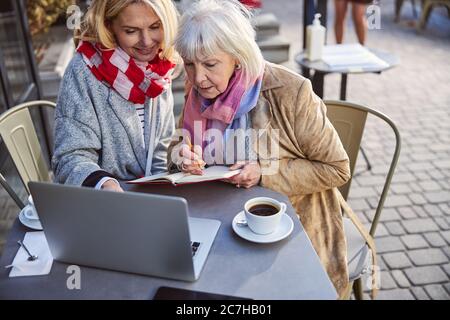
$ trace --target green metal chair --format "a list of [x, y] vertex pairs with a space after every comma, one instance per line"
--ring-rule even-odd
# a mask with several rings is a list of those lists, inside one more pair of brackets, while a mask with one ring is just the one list
[[[31, 116], [30, 110], [45, 107], [55, 108], [56, 104], [49, 101], [40, 100], [23, 103], [12, 108], [0, 115], [0, 136], [8, 151], [20, 177], [28, 193], [29, 193], [28, 184], [29, 181], [51, 181], [49, 169], [42, 151]], [[0, 183], [20, 208], [24, 208], [24, 204], [7, 182], [3, 175], [0, 174]]]
[[422, 0], [422, 10], [420, 19], [417, 25], [417, 28], [419, 31], [425, 29], [428, 20], [433, 7], [438, 6], [445, 6], [447, 9], [447, 11], [450, 18], [450, 0]]
[[[382, 192], [380, 196], [374, 217], [372, 221], [369, 233], [372, 238], [374, 237], [381, 213], [399, 157], [401, 146], [401, 141], [399, 132], [394, 122], [382, 113], [367, 107], [344, 101], [324, 101], [327, 107], [327, 116], [337, 131], [350, 160], [350, 169], [353, 176], [355, 166], [368, 113], [385, 121], [394, 131], [396, 143], [394, 152], [386, 178]], [[348, 218], [344, 216], [344, 228], [346, 236], [347, 244], [349, 279], [354, 291], [356, 299], [363, 299], [363, 289], [361, 276], [370, 269], [372, 253], [365, 240], [352, 221]], [[344, 199], [347, 199], [350, 190], [351, 180], [339, 188]], [[350, 296], [351, 290], [348, 295]]]

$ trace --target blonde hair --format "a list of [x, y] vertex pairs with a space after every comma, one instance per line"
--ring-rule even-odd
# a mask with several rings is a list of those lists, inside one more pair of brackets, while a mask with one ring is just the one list
[[239, 61], [243, 71], [250, 78], [256, 78], [261, 72], [264, 65], [264, 59], [260, 50], [255, 40], [256, 33], [250, 22], [251, 14], [249, 10], [239, 2], [235, 0], [199, 0], [190, 6], [182, 16], [179, 30], [175, 42], [175, 48], [182, 58], [193, 61], [198, 59], [202, 56], [208, 56], [213, 55], [219, 51], [226, 52]]
[[74, 35], [75, 44], [77, 45], [80, 40], [96, 42], [102, 44], [105, 48], [110, 49], [117, 47], [117, 44], [113, 32], [108, 29], [108, 23], [113, 21], [120, 13], [124, 9], [131, 4], [140, 3], [149, 5], [154, 11], [161, 21], [164, 34], [164, 39], [162, 43], [162, 51], [160, 58], [175, 59], [175, 51], [173, 45], [178, 26], [178, 13], [174, 5], [171, 0], [93, 0], [85, 16], [80, 29]]

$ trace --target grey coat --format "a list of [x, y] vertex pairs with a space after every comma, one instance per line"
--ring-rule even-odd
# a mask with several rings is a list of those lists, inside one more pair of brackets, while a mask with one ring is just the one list
[[[85, 64], [80, 54], [77, 52], [67, 68], [62, 81], [58, 98], [55, 119], [55, 146], [52, 164], [56, 182], [75, 185], [80, 185], [93, 171], [104, 170], [114, 175], [119, 179], [127, 180], [132, 179], [145, 175], [155, 174], [166, 170], [167, 149], [174, 130], [173, 99], [171, 88], [152, 101], [152, 107], [157, 107], [152, 117], [149, 111], [150, 98], [146, 100], [145, 116], [147, 121], [143, 136], [142, 127], [134, 104], [124, 99], [115, 91], [97, 80]], [[150, 150], [152, 157], [151, 168], [146, 169], [149, 144], [154, 146]], [[154, 139], [150, 137], [154, 125]]]

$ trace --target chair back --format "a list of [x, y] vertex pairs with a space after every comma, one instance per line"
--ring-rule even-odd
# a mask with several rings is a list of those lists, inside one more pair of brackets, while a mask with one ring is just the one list
[[[337, 103], [339, 101], [329, 101], [325, 102], [327, 107], [327, 116], [335, 128], [348, 155], [350, 162], [350, 168], [351, 176], [353, 177], [354, 170], [358, 155], [366, 121], [368, 111], [355, 108], [345, 104]], [[340, 191], [345, 200], [347, 199], [351, 183], [351, 178], [347, 183], [339, 188]]]
[[21, 104], [10, 109], [0, 116], [0, 135], [26, 188], [29, 194], [28, 181], [50, 181], [49, 169], [42, 151], [35, 128], [32, 121], [30, 110], [44, 106], [55, 108], [56, 104], [49, 101], [32, 101]]
[[[330, 100], [324, 102], [327, 107], [327, 116], [335, 128], [349, 157], [351, 174], [353, 176], [355, 165], [359, 151], [367, 116], [369, 113], [373, 116], [377, 117], [383, 120], [393, 129], [396, 141], [394, 153], [380, 198], [376, 210], [369, 234], [373, 237], [376, 229], [381, 211], [383, 207], [398, 160], [401, 147], [401, 141], [399, 132], [393, 121], [388, 117], [382, 113], [368, 107], [344, 101], [334, 101]], [[344, 198], [347, 199], [350, 189], [351, 180], [339, 188], [340, 191]]]

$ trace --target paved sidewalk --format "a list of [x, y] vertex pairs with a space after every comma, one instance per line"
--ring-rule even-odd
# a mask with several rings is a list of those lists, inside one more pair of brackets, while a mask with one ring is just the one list
[[[347, 100], [367, 105], [386, 113], [398, 125], [402, 138], [402, 152], [376, 235], [376, 242], [381, 264], [381, 290], [377, 299], [450, 299], [450, 94], [450, 21], [445, 10], [438, 8], [433, 11], [426, 30], [419, 35], [410, 25], [413, 19], [410, 1], [405, 1], [400, 24], [394, 24], [394, 1], [381, 1], [381, 30], [369, 30], [366, 45], [393, 53], [400, 58], [400, 66], [381, 74], [348, 75]], [[371, 173], [364, 171], [364, 161], [360, 160], [355, 171], [363, 173], [354, 179], [350, 195], [350, 203], [365, 223], [373, 216], [393, 149], [394, 136], [391, 130], [380, 121], [368, 119], [363, 140], [363, 145], [374, 167]], [[290, 62], [286, 66], [299, 71], [292, 58], [302, 48], [302, 12], [303, 0], [287, 0], [267, 1], [263, 3], [265, 11], [274, 13], [282, 24], [280, 33], [291, 42]], [[336, 75], [326, 75], [324, 99], [339, 99], [340, 77]], [[329, 1], [327, 43], [334, 43], [333, 18], [333, 1]], [[350, 18], [344, 42], [357, 42]]]

